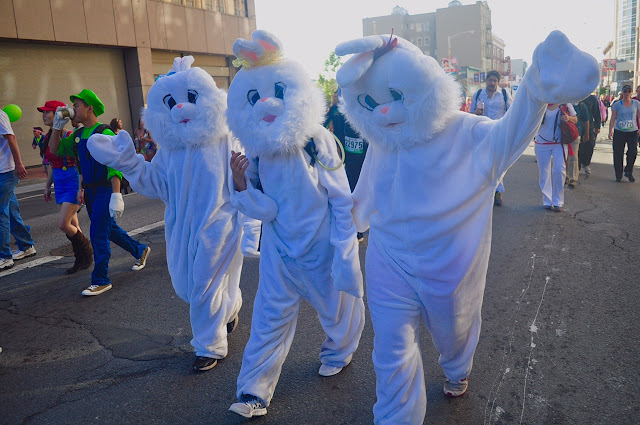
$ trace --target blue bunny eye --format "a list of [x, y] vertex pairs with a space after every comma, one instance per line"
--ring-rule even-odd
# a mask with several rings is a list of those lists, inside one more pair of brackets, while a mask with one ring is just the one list
[[188, 101], [195, 104], [198, 97], [198, 92], [194, 90], [188, 90]]
[[369, 110], [372, 111], [379, 105], [372, 97], [366, 94], [360, 94], [358, 97], [358, 101], [360, 105]]
[[285, 92], [287, 87], [286, 84], [285, 84], [281, 82], [277, 82], [279, 83], [275, 83], [275, 97], [281, 99], [283, 99], [284, 95]]
[[253, 106], [261, 97], [257, 90], [251, 89], [247, 94], [247, 98], [250, 104]]
[[396, 101], [403, 100], [403, 93], [400, 91], [396, 89], [390, 88], [390, 92], [395, 102]]
[[171, 95], [166, 95], [163, 99], [164, 104], [170, 109], [171, 109], [176, 105], [176, 101], [174, 99]]

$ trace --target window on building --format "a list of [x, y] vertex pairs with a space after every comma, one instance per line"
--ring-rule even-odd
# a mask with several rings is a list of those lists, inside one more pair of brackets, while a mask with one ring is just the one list
[[416, 41], [417, 41], [416, 45], [420, 47], [422, 46], [423, 41], [422, 37], [418, 37]]
[[409, 25], [409, 29], [411, 30], [415, 30], [415, 25], [414, 23], [410, 23]]
[[225, 13], [226, 11], [225, 4], [225, 0], [215, 0], [216, 2], [216, 11], [221, 13]]
[[429, 30], [429, 23], [423, 23], [422, 26], [422, 31], [424, 32], [428, 32]]
[[190, 7], [194, 7], [195, 5], [195, 1], [193, 0], [184, 0], [184, 6]]
[[234, 12], [236, 16], [247, 16], [246, 8], [246, 0], [234, 0], [234, 6], [235, 12]]
[[206, 10], [214, 10], [215, 2], [214, 0], [203, 0], [203, 8]]
[[423, 45], [426, 46], [430, 46], [430, 37], [424, 37], [423, 41]]

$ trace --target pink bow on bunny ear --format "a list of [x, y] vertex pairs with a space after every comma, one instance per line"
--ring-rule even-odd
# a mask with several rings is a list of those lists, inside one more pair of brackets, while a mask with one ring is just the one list
[[174, 60], [173, 66], [170, 72], [176, 72], [185, 71], [191, 68], [191, 66], [194, 62], [195, 60], [193, 56], [186, 56], [182, 57], [176, 57]]
[[266, 65], [277, 62], [283, 59], [282, 44], [276, 36], [264, 30], [257, 30], [252, 33], [252, 41], [240, 38], [235, 41], [233, 47], [233, 51], [237, 58], [233, 61], [233, 65], [237, 67], [249, 68]]

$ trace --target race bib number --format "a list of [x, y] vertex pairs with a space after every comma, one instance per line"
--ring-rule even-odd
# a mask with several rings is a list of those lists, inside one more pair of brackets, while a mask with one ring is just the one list
[[625, 121], [618, 121], [618, 129], [623, 131], [628, 130], [633, 130], [634, 123], [633, 120], [629, 120]]
[[350, 136], [346, 136], [345, 139], [345, 150], [351, 153], [358, 154], [363, 154], [364, 150], [364, 143], [362, 139], [349, 137]]

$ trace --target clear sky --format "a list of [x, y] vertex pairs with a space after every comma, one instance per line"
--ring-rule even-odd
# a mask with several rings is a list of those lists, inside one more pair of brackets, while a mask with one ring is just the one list
[[[297, 60], [305, 65], [314, 78], [323, 70], [324, 61], [339, 42], [362, 37], [362, 18], [389, 15], [396, 5], [403, 7], [411, 14], [428, 13], [447, 6], [448, 0], [255, 0], [258, 29], [268, 30], [280, 38], [283, 43], [286, 57]], [[614, 38], [615, 22], [615, 0], [487, 0], [492, 13], [492, 31], [506, 42], [505, 53], [513, 59], [523, 59], [530, 64], [534, 48], [554, 29], [562, 30], [575, 45], [591, 54], [599, 61], [603, 58], [602, 49]], [[473, 4], [476, 0], [460, 0], [464, 4]]]

